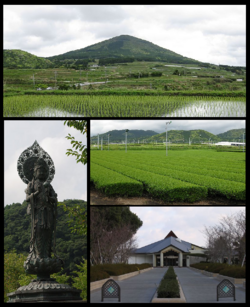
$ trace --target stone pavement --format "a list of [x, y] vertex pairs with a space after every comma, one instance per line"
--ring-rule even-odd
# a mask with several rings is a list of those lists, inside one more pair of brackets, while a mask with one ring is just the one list
[[[216, 289], [220, 281], [212, 277], [209, 277], [191, 269], [186, 267], [181, 268], [175, 267], [175, 271], [177, 275], [187, 302], [188, 303], [246, 303], [245, 290], [241, 285], [235, 285], [236, 297], [236, 302], [231, 297], [227, 298], [220, 298], [217, 302]], [[164, 267], [165, 268], [156, 268], [130, 278], [121, 281], [117, 281], [121, 289], [121, 303], [150, 303], [161, 280], [168, 268]], [[101, 288], [90, 292], [90, 303], [96, 303], [101, 302]], [[118, 299], [114, 298], [110, 299], [104, 298], [104, 303], [118, 303]]]
[[[121, 281], [117, 281], [121, 289], [121, 303], [150, 303], [160, 282], [164, 275], [167, 270], [167, 266], [163, 268], [156, 268], [129, 278]], [[90, 303], [97, 303], [101, 302], [101, 288], [91, 292], [90, 299]], [[118, 298], [104, 298], [103, 303], [118, 303]]]
[[181, 268], [175, 267], [174, 269], [182, 288], [187, 303], [227, 303], [231, 302], [232, 303], [245, 303], [246, 301], [245, 295], [245, 291], [242, 285], [235, 285], [235, 292], [236, 300], [234, 301], [232, 297], [224, 298], [219, 298], [219, 301], [217, 301], [217, 286], [221, 281], [215, 278], [207, 276], [199, 272], [186, 267]]

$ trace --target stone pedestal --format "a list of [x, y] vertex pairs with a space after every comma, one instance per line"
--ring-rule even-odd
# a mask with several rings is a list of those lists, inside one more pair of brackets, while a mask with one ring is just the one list
[[81, 290], [74, 289], [68, 285], [64, 284], [60, 284], [54, 280], [51, 279], [47, 280], [33, 280], [29, 285], [20, 287], [14, 292], [6, 294], [9, 298], [8, 303], [13, 303], [50, 302], [84, 302], [80, 296]]

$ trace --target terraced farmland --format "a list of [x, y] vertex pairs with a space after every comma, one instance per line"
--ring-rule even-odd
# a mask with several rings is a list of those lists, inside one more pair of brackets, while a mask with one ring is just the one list
[[245, 194], [246, 190], [245, 181], [245, 153], [237, 152], [219, 152], [212, 150], [201, 150], [169, 151], [167, 158], [164, 151], [131, 151], [126, 152], [120, 151], [91, 151], [91, 156], [90, 177], [96, 188], [103, 192], [108, 196], [140, 196], [147, 192], [150, 196], [167, 201], [176, 201], [193, 202], [211, 197], [222, 196], [235, 200], [245, 200]]

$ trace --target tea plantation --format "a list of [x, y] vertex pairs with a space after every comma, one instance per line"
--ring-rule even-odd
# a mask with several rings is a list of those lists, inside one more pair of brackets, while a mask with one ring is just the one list
[[146, 192], [152, 197], [168, 201], [176, 201], [193, 202], [211, 197], [223, 196], [228, 199], [239, 200], [245, 200], [246, 187], [245, 184], [245, 153], [241, 152], [219, 152], [212, 150], [199, 150], [169, 151], [168, 157], [164, 151], [135, 151], [131, 150], [126, 152], [120, 151], [91, 151], [91, 156], [90, 177], [96, 188], [103, 192], [109, 196], [139, 196]]

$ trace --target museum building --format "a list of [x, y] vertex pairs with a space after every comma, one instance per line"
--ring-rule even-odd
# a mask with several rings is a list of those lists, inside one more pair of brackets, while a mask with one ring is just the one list
[[140, 248], [134, 250], [128, 260], [128, 264], [134, 264], [149, 263], [153, 265], [153, 267], [174, 266], [185, 267], [185, 266], [189, 267], [191, 263], [195, 263], [206, 260], [205, 249], [194, 244], [184, 241], [177, 237], [173, 231], [170, 231], [164, 239]]

